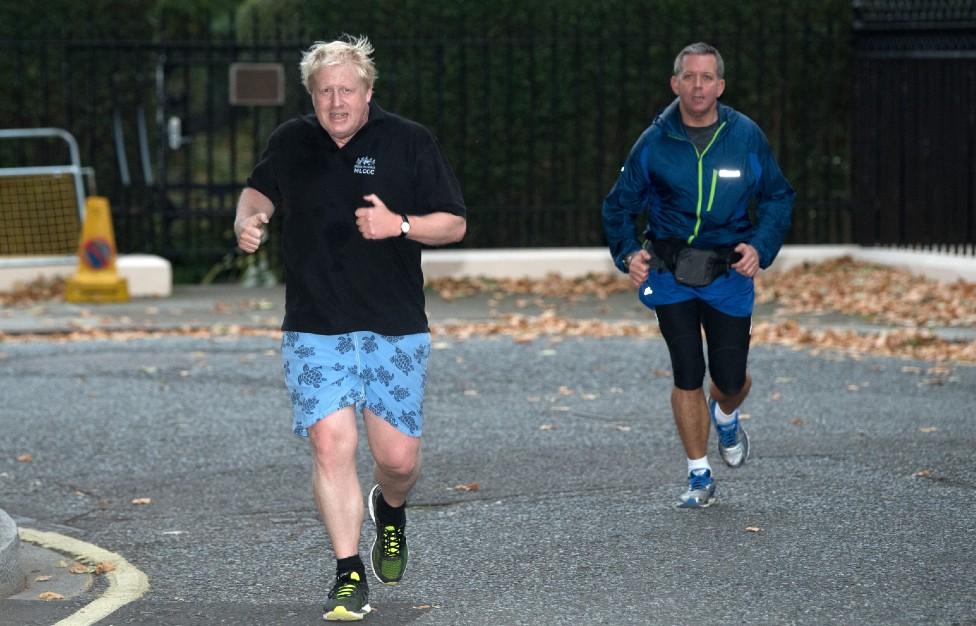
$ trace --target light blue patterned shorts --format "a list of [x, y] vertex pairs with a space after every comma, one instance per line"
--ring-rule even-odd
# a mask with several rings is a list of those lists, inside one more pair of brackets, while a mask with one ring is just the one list
[[281, 348], [286, 385], [290, 393], [293, 409], [293, 432], [300, 437], [308, 437], [308, 429], [318, 421], [347, 406], [354, 406], [361, 412], [365, 407], [407, 435], [417, 437], [421, 436], [423, 420], [423, 404], [427, 365], [431, 347], [429, 332], [400, 336], [388, 336], [368, 331], [360, 331], [337, 335], [321, 335], [288, 331], [283, 334]]

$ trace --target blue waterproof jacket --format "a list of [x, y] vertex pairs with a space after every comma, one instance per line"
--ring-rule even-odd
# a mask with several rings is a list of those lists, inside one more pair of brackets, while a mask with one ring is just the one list
[[[789, 229], [795, 193], [774, 159], [764, 133], [750, 118], [723, 104], [718, 104], [719, 125], [713, 138], [701, 154], [686, 135], [676, 98], [641, 135], [632, 149], [613, 188], [605, 200], [602, 211], [604, 229], [616, 266], [626, 273], [625, 256], [640, 249], [633, 222], [636, 215], [646, 212], [648, 225], [644, 236], [651, 240], [677, 238], [696, 248], [732, 247], [742, 242], [750, 243], [758, 252], [760, 267], [766, 268], [773, 262]], [[753, 225], [748, 213], [751, 198], [757, 199], [757, 223]]]

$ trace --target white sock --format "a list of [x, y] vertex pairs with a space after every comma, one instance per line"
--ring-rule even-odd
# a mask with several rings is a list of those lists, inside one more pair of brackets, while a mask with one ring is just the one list
[[704, 469], [711, 470], [710, 464], [709, 464], [707, 456], [697, 459], [687, 459], [689, 473], [698, 470]]
[[722, 409], [720, 405], [716, 401], [714, 414], [716, 422], [721, 425], [726, 425], [732, 423], [738, 415], [738, 409], [736, 409], [730, 414], [726, 414]]

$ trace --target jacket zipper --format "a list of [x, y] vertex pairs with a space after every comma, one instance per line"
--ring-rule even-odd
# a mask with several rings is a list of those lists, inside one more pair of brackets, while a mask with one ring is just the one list
[[[696, 222], [692, 234], [687, 238], [686, 242], [689, 246], [699, 234], [702, 220], [701, 215], [703, 196], [703, 159], [705, 155], [714, 143], [720, 132], [727, 123], [723, 121], [716, 130], [711, 139], [703, 151], [699, 153], [697, 148], [691, 141], [686, 138], [672, 135], [676, 138], [691, 143], [697, 155], [697, 169], [698, 197], [696, 209]], [[706, 213], [711, 211], [714, 198], [715, 189], [717, 184], [717, 171], [713, 169], [708, 203], [706, 209]]]

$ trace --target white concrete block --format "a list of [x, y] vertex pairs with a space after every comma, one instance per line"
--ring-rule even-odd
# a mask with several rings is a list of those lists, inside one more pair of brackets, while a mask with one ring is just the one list
[[[169, 260], [154, 255], [133, 254], [118, 256], [116, 264], [118, 274], [127, 280], [130, 297], [166, 297], [172, 294], [172, 269]], [[78, 268], [77, 257], [0, 257], [0, 291], [12, 291], [18, 284], [26, 284], [39, 279], [69, 278], [75, 274]]]
[[568, 277], [583, 276], [590, 273], [616, 272], [609, 251], [603, 248], [539, 248], [527, 249], [424, 250], [422, 258], [422, 267], [426, 279], [443, 277], [480, 276], [492, 278], [540, 278], [552, 273]]
[[172, 294], [172, 270], [171, 263], [166, 259], [154, 255], [132, 254], [130, 255], [121, 255], [117, 260], [117, 270], [120, 276], [127, 280], [130, 297], [165, 297]]

